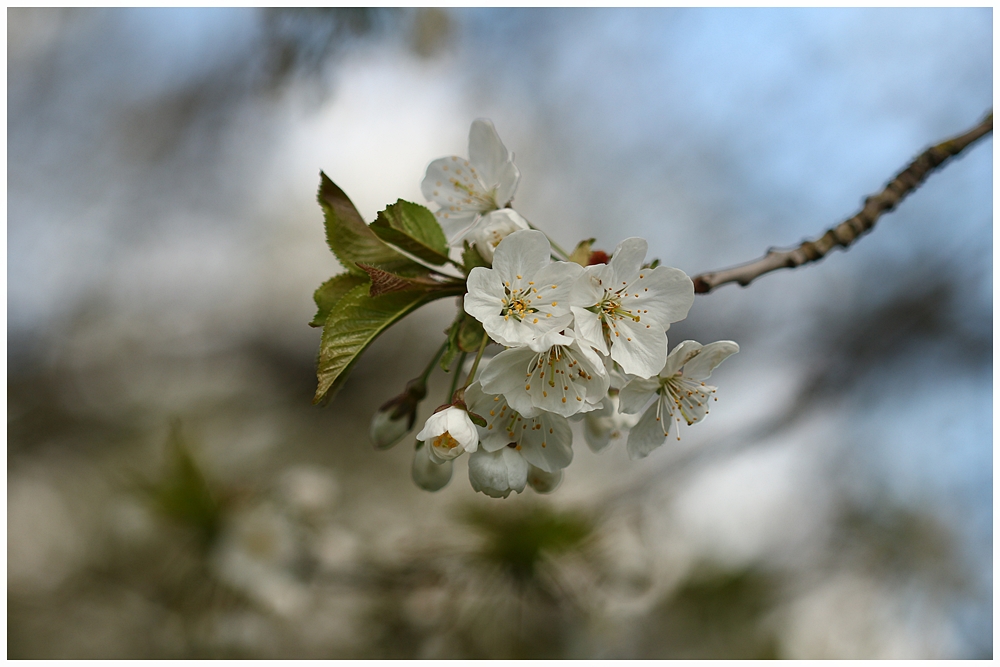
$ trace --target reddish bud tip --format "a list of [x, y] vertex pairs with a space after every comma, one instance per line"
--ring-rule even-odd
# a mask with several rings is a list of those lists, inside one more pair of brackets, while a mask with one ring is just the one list
[[610, 259], [608, 255], [605, 251], [600, 250], [596, 250], [591, 252], [587, 265], [592, 265], [604, 263], [604, 264], [608, 263]]

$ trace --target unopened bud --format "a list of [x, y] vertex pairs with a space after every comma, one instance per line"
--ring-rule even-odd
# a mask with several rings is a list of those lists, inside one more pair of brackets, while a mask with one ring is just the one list
[[453, 461], [449, 460], [439, 463], [432, 461], [429, 455], [429, 447], [418, 442], [418, 447], [415, 453], [412, 465], [412, 477], [417, 486], [427, 491], [438, 491], [449, 483], [453, 470]]
[[529, 466], [527, 477], [527, 483], [537, 492], [543, 494], [549, 493], [555, 490], [559, 485], [563, 478], [563, 470], [557, 470], [551, 473], [545, 471], [535, 466]]
[[592, 251], [587, 261], [587, 265], [605, 264], [609, 263], [610, 259], [609, 255], [604, 251], [600, 250]]
[[427, 391], [424, 383], [418, 379], [410, 382], [403, 393], [391, 399], [381, 406], [372, 418], [369, 434], [370, 438], [376, 449], [384, 450], [392, 447], [402, 440], [405, 435], [412, 430], [415, 422], [417, 406], [426, 395]]
[[397, 419], [393, 418], [394, 408], [386, 410], [381, 409], [375, 413], [371, 422], [369, 434], [371, 440], [376, 449], [384, 450], [392, 447], [402, 440], [412, 427], [412, 421], [404, 416]]

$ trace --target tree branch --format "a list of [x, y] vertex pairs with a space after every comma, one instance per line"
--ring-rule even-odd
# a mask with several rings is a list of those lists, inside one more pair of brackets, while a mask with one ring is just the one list
[[851, 218], [828, 230], [818, 239], [806, 241], [794, 249], [786, 250], [769, 249], [763, 258], [739, 266], [701, 274], [693, 278], [695, 293], [705, 294], [721, 285], [733, 282], [746, 286], [761, 275], [783, 268], [793, 268], [822, 259], [832, 250], [838, 247], [847, 248], [861, 235], [871, 230], [881, 215], [894, 209], [908, 195], [920, 186], [930, 173], [983, 137], [992, 132], [992, 109], [986, 117], [975, 127], [965, 133], [928, 148], [892, 180], [886, 186], [882, 192], [868, 197], [861, 211]]

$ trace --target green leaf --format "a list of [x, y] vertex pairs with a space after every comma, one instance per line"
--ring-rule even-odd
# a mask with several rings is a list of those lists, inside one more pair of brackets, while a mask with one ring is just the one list
[[202, 547], [207, 548], [218, 534], [222, 520], [222, 504], [213, 491], [197, 463], [188, 445], [181, 435], [179, 423], [175, 421], [172, 425], [167, 447], [164, 471], [159, 480], [142, 486], [157, 513], [192, 530], [197, 536]]
[[407, 252], [433, 265], [442, 265], [448, 261], [448, 243], [443, 231], [433, 213], [424, 206], [399, 199], [396, 203], [388, 206], [385, 210], [380, 212], [370, 228], [381, 240], [393, 244]]
[[482, 342], [483, 337], [485, 333], [481, 323], [471, 316], [466, 313], [460, 324], [457, 339], [457, 344], [460, 350], [464, 352], [477, 352]]
[[460, 352], [471, 353], [477, 353], [485, 333], [480, 322], [460, 309], [453, 323], [446, 331], [448, 345], [440, 361], [441, 367], [445, 372], [449, 372], [452, 361]]
[[313, 327], [320, 327], [324, 325], [331, 309], [344, 294], [356, 287], [367, 282], [366, 276], [352, 273], [345, 273], [335, 276], [321, 285], [314, 293], [314, 297], [318, 310], [310, 324]]
[[486, 268], [491, 268], [490, 263], [486, 261], [478, 251], [465, 240], [462, 258], [464, 270], [467, 276], [472, 269], [478, 266]]
[[417, 308], [436, 299], [460, 294], [464, 289], [464, 285], [450, 285], [429, 289], [408, 289], [371, 298], [368, 283], [357, 286], [344, 294], [331, 310], [325, 323], [321, 343], [317, 369], [318, 385], [313, 403], [319, 403], [325, 396], [334, 394], [345, 381], [348, 373], [363, 351], [388, 327]]
[[379, 239], [365, 222], [345, 193], [321, 171], [321, 182], [317, 198], [324, 212], [327, 241], [333, 253], [348, 272], [360, 275], [365, 274], [356, 264], [360, 262], [377, 267], [392, 274], [409, 277], [427, 274], [427, 268], [408, 258]]

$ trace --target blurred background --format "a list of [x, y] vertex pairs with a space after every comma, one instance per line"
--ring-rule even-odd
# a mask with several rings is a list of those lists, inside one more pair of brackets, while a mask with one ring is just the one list
[[[406, 318], [366, 352], [343, 391], [326, 408], [311, 405], [319, 330], [310, 328], [313, 289], [340, 269], [327, 249], [315, 194], [321, 168], [348, 193], [366, 219], [399, 197], [422, 202], [419, 185], [430, 159], [465, 152], [473, 118], [490, 117], [520, 166], [516, 208], [566, 247], [592, 235], [606, 251], [629, 235], [648, 238], [651, 255], [692, 275], [757, 258], [770, 246], [790, 246], [846, 218], [923, 148], [975, 125], [992, 105], [992, 10], [606, 10], [308, 9], [8, 10], [8, 657], [27, 658], [311, 657], [316, 658], [992, 658], [992, 137], [949, 164], [845, 254], [697, 298], [688, 319], [670, 329], [670, 341], [736, 339], [742, 350], [713, 375], [720, 399], [711, 416], [643, 461], [629, 462], [622, 441], [598, 457], [576, 432], [575, 459], [557, 493], [492, 500], [471, 491], [462, 460], [450, 485], [434, 495], [411, 483], [412, 438], [388, 452], [375, 452], [366, 439], [370, 415], [423, 369], [453, 317], [454, 303], [440, 301]], [[450, 378], [438, 371], [419, 419], [441, 402]]]

